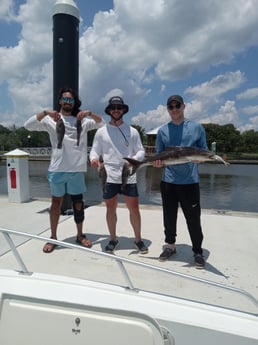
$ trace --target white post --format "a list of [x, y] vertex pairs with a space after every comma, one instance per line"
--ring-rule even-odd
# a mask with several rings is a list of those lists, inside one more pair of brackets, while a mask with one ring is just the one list
[[29, 201], [30, 199], [29, 175], [28, 160], [28, 153], [18, 149], [9, 152], [5, 154], [7, 163], [7, 174], [8, 194], [8, 198], [9, 202], [15, 202], [19, 203]]
[[216, 153], [216, 142], [215, 141], [211, 143], [211, 151], [214, 153]]

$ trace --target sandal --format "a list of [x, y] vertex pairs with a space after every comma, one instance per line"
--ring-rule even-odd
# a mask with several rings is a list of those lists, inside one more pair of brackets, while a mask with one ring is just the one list
[[82, 234], [84, 235], [78, 236], [77, 235], [76, 242], [77, 243], [87, 248], [91, 248], [92, 246], [92, 242], [85, 236], [87, 235]]
[[56, 247], [58, 245], [48, 242], [44, 245], [43, 250], [44, 253], [49, 253], [53, 252], [53, 251]]

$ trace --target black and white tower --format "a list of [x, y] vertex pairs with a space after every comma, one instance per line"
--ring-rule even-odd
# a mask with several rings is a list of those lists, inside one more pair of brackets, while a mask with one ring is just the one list
[[73, 0], [58, 0], [55, 4], [53, 10], [53, 109], [57, 109], [57, 101], [58, 93], [61, 87], [68, 86], [74, 89], [78, 94], [79, 74], [79, 28], [80, 16], [78, 7]]

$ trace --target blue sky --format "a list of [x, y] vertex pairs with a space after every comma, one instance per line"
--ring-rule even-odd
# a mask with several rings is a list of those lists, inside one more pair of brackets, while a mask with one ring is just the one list
[[[258, 52], [258, 0], [229, 0], [225, 1], [211, 0], [95, 0], [75, 0], [80, 12], [80, 95], [83, 109], [90, 109], [100, 114], [108, 121], [104, 109], [109, 98], [114, 95], [121, 95], [131, 109], [125, 117], [126, 122], [142, 126], [147, 131], [169, 121], [166, 109], [166, 100], [172, 94], [179, 94], [184, 97], [186, 105], [186, 117], [205, 123], [227, 124], [231, 123], [242, 132], [251, 129], [258, 131], [258, 76], [256, 67]], [[0, 17], [0, 124], [8, 127], [14, 125], [20, 128], [29, 116], [44, 109], [52, 109], [52, 11], [56, 0], [1, 0]]]

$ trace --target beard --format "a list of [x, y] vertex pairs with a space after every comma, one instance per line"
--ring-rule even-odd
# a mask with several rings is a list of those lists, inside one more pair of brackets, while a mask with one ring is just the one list
[[69, 103], [65, 103], [62, 108], [65, 112], [72, 112], [73, 108], [73, 105]]

